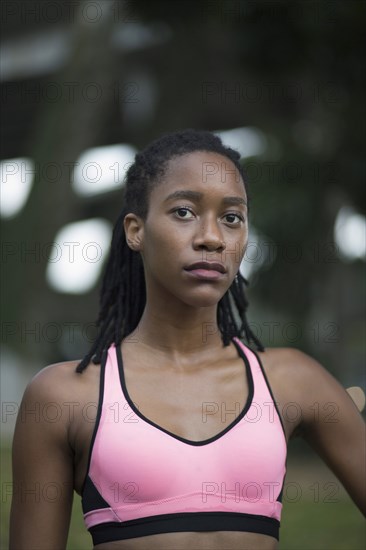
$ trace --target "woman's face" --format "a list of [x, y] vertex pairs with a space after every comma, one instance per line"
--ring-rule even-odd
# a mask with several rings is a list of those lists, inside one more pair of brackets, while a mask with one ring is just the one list
[[[147, 294], [147, 298], [158, 295], [169, 305], [173, 297], [191, 306], [204, 307], [215, 305], [222, 297], [230, 286], [238, 270], [245, 251], [248, 234], [247, 209], [247, 200], [244, 184], [234, 164], [226, 157], [210, 152], [193, 152], [170, 160], [163, 180], [151, 191], [147, 218], [135, 231], [144, 265]], [[208, 268], [213, 266], [199, 266], [195, 269], [186, 270], [195, 262], [220, 262], [223, 272]]]

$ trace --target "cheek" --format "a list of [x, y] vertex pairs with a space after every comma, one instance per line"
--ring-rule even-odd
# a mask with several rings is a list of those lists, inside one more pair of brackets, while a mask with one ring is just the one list
[[230, 235], [225, 239], [226, 243], [226, 247], [224, 252], [226, 255], [230, 255], [236, 267], [240, 267], [239, 266], [241, 262], [244, 257], [245, 253], [248, 243], [248, 233], [247, 232], [234, 236]]
[[166, 224], [162, 224], [157, 228], [153, 228], [145, 235], [144, 242], [144, 256], [149, 262], [156, 263], [156, 260], [168, 262], [171, 260], [177, 261], [179, 254], [186, 246], [186, 239], [184, 239], [181, 231], [179, 232], [176, 228], [172, 228], [171, 225]]

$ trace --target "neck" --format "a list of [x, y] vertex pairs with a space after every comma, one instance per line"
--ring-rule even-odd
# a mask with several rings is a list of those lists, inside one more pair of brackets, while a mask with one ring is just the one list
[[127, 338], [130, 342], [134, 342], [153, 349], [156, 353], [160, 353], [169, 359], [176, 360], [192, 356], [196, 358], [211, 355], [223, 347], [222, 338], [217, 323], [217, 306], [199, 308], [187, 306], [180, 308], [179, 313], [166, 307], [155, 308], [147, 304], [137, 327]]

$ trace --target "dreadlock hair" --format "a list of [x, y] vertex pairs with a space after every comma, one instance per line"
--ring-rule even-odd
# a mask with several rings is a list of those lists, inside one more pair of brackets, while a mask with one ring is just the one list
[[[114, 227], [109, 257], [104, 272], [100, 295], [100, 312], [96, 323], [100, 331], [90, 350], [76, 367], [76, 372], [81, 373], [92, 360], [94, 364], [100, 364], [103, 355], [113, 342], [116, 346], [136, 328], [142, 315], [146, 301], [145, 279], [142, 259], [139, 252], [134, 251], [127, 245], [123, 222], [126, 213], [133, 213], [146, 220], [148, 209], [150, 193], [160, 182], [165, 174], [169, 161], [176, 157], [193, 152], [204, 151], [220, 154], [232, 161], [244, 182], [244, 171], [239, 161], [240, 157], [238, 152], [224, 145], [218, 136], [208, 131], [188, 129], [164, 135], [153, 142], [135, 156], [135, 161], [127, 171], [122, 198], [122, 209]], [[229, 345], [232, 336], [245, 337], [249, 344], [252, 340], [259, 350], [263, 351], [263, 346], [250, 328], [246, 318], [246, 312], [248, 305], [244, 290], [247, 281], [239, 271], [232, 284], [218, 304], [217, 320], [224, 346]], [[235, 316], [233, 305], [238, 312]]]

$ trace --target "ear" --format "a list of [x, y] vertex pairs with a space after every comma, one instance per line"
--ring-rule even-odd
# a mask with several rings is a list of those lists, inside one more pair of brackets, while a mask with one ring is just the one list
[[126, 241], [130, 249], [137, 251], [143, 251], [144, 223], [142, 218], [132, 213], [128, 213], [124, 218], [124, 228], [126, 236]]

